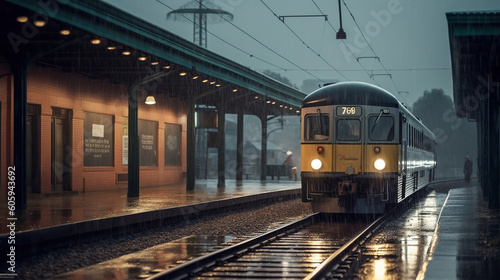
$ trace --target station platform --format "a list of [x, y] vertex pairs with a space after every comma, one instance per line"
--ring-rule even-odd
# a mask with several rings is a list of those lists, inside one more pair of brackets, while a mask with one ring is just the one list
[[[197, 180], [194, 190], [187, 190], [184, 183], [150, 187], [141, 187], [139, 198], [127, 198], [127, 188], [80, 193], [74, 192], [39, 194], [28, 195], [27, 208], [21, 216], [16, 218], [16, 233], [81, 222], [116, 217], [159, 210], [222, 200], [284, 190], [300, 190], [300, 181], [286, 181], [288, 180], [263, 182], [256, 180], [247, 180], [237, 184], [235, 180], [226, 180], [226, 187], [217, 187], [217, 180]], [[5, 219], [0, 219], [0, 235], [8, 233]], [[7, 217], [8, 211], [7, 207], [0, 207], [0, 217]]]
[[482, 193], [478, 182], [471, 182], [470, 184], [456, 188], [449, 189], [447, 197], [439, 215], [438, 222], [431, 243], [427, 260], [420, 271], [417, 279], [500, 279], [500, 209], [488, 209], [487, 203], [483, 201]]

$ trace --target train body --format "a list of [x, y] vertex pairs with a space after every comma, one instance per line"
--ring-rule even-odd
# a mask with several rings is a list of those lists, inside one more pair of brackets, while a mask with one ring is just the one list
[[308, 95], [302, 103], [301, 124], [301, 165], [302, 201], [311, 203], [314, 212], [335, 213], [383, 213], [387, 207], [401, 202], [429, 184], [434, 178], [436, 164], [435, 137], [431, 131], [389, 92], [379, 87], [370, 84], [358, 82], [343, 82], [321, 88]]

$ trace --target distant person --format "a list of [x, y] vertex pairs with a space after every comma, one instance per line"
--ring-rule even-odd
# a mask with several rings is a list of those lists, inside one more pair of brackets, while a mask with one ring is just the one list
[[465, 159], [464, 168], [463, 173], [464, 171], [465, 181], [466, 183], [470, 183], [470, 178], [472, 174], [473, 164], [468, 155], [467, 157], [466, 155]]
[[291, 151], [287, 151], [287, 157], [283, 163], [283, 165], [287, 166], [290, 168], [286, 171], [288, 171], [289, 179], [292, 179], [294, 164], [293, 153]]

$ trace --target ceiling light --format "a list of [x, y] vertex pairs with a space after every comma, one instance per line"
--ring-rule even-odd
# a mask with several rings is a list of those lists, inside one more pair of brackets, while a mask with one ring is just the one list
[[158, 61], [154, 61], [150, 63], [152, 64], [150, 65], [154, 65], [152, 66], [157, 65], [160, 63]]
[[269, 99], [266, 103], [270, 104], [271, 102]]
[[231, 91], [236, 92], [238, 91], [238, 89], [234, 89]]
[[116, 48], [116, 46], [109, 46], [108, 45], [107, 50], [115, 50]]
[[187, 74], [187, 72], [183, 71], [178, 74], [181, 76], [186, 76]]
[[206, 79], [205, 79], [201, 82], [206, 83], [210, 80]]
[[70, 35], [71, 31], [70, 33], [70, 30], [64, 29], [65, 30], [60, 30], [59, 32], [60, 34], [65, 36]]
[[156, 102], [155, 99], [153, 95], [148, 95], [145, 101], [145, 104], [149, 105], [153, 105], [157, 103]]
[[194, 80], [200, 78], [198, 77], [200, 76], [196, 75], [191, 78]]
[[101, 40], [99, 39], [92, 39], [91, 42], [91, 44], [96, 45], [100, 44], [101, 42]]
[[211, 81], [210, 83], [211, 85], [215, 84], [215, 81]]
[[145, 56], [142, 56], [138, 57], [138, 60], [141, 61], [146, 61], [147, 59], [147, 57]]
[[38, 27], [42, 27], [46, 25], [46, 22], [42, 20], [36, 20], [35, 22], [34, 20], [34, 25]]
[[167, 65], [162, 67], [165, 69], [169, 69], [172, 67], [169, 65]]
[[130, 55], [132, 53], [129, 51], [123, 51], [122, 54], [126, 56]]
[[18, 16], [16, 20], [21, 23], [24, 23], [28, 21], [28, 17], [26, 16]]

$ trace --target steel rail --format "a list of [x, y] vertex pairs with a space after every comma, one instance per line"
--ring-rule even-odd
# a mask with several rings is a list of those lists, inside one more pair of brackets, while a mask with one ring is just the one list
[[327, 259], [323, 262], [312, 272], [303, 279], [308, 280], [324, 279], [342, 262], [345, 257], [354, 252], [361, 243], [368, 238], [382, 225], [387, 221], [389, 217], [394, 214], [394, 208], [379, 218], [364, 230], [345, 244]]
[[271, 240], [281, 235], [301, 227], [315, 223], [319, 218], [319, 214], [315, 213], [296, 221], [283, 226], [275, 230], [265, 233], [253, 238], [246, 240], [234, 245], [230, 246], [195, 259], [173, 268], [147, 278], [148, 280], [167, 279], [182, 279], [200, 271], [205, 268], [226, 260], [234, 256], [242, 253], [249, 249], [256, 247], [263, 243]]

